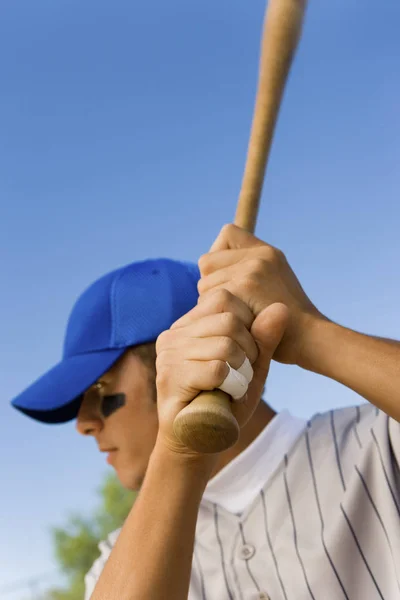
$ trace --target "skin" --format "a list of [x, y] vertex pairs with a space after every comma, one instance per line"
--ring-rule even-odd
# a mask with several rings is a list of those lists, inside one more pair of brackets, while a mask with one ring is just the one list
[[[77, 419], [77, 431], [83, 435], [93, 437], [102, 453], [111, 450], [110, 461], [122, 485], [126, 488], [132, 490], [137, 490], [141, 487], [147, 468], [150, 456], [153, 451], [158, 432], [158, 422], [157, 405], [154, 399], [154, 374], [150, 368], [137, 353], [128, 350], [119, 361], [106, 373], [99, 380], [101, 387], [94, 386], [85, 393]], [[126, 397], [124, 405], [108, 417], [104, 417], [101, 410], [101, 404], [102, 396], [116, 393], [124, 393]]]

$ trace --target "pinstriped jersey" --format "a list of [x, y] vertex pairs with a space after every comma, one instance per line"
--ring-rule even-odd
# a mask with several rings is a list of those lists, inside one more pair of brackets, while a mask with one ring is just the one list
[[[341, 409], [314, 416], [289, 450], [250, 506], [240, 516], [229, 512], [217, 504], [203, 500], [199, 508], [189, 596], [189, 600], [380, 600], [396, 600], [400, 598], [400, 424], [369, 404]], [[109, 553], [102, 555], [86, 578], [88, 599]]]

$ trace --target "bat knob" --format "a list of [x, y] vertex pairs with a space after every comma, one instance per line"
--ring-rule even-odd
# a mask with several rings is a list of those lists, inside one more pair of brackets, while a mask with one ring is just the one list
[[240, 429], [231, 409], [231, 400], [228, 395], [220, 391], [203, 392], [178, 414], [174, 422], [174, 433], [183, 444], [194, 451], [204, 454], [210, 454], [219, 453], [233, 446], [238, 441]]

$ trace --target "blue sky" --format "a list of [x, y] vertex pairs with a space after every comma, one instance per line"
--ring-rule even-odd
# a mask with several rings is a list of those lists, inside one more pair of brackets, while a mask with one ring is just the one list
[[[195, 260], [209, 247], [222, 225], [232, 220], [243, 170], [255, 91], [264, 0], [191, 3], [181, 0], [139, 2], [92, 0], [3, 0], [0, 12], [0, 276], [3, 283], [0, 298], [0, 357], [2, 389], [0, 450], [4, 484], [0, 496], [0, 586], [55, 569], [48, 530], [74, 512], [90, 512], [96, 501], [96, 490], [106, 469], [92, 442], [78, 438], [72, 424], [53, 428], [32, 422], [10, 409], [8, 400], [59, 359], [65, 323], [74, 300], [91, 281], [107, 271], [134, 260], [160, 256]], [[303, 38], [282, 108], [265, 185], [257, 234], [284, 251], [310, 297], [325, 314], [345, 325], [367, 332], [400, 339], [399, 299], [400, 203], [399, 34], [400, 4], [395, 0], [384, 0], [378, 5], [370, 0], [326, 0], [310, 4]], [[273, 366], [267, 398], [277, 410], [286, 407], [300, 416], [359, 401], [354, 394], [335, 383], [291, 367]], [[22, 592], [5, 597], [20, 600]]]

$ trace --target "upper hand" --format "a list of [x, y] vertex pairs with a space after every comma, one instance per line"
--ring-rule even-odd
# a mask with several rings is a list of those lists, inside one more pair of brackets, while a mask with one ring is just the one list
[[274, 359], [280, 362], [294, 364], [302, 364], [302, 354], [306, 352], [310, 332], [315, 323], [326, 319], [313, 304], [304, 291], [282, 252], [235, 225], [225, 225], [209, 252], [198, 261], [202, 277], [199, 283], [200, 302], [204, 301], [210, 293], [218, 289], [225, 288], [246, 303], [255, 316], [268, 306], [277, 302], [285, 304], [289, 310], [289, 321], [282, 340], [274, 355]]

